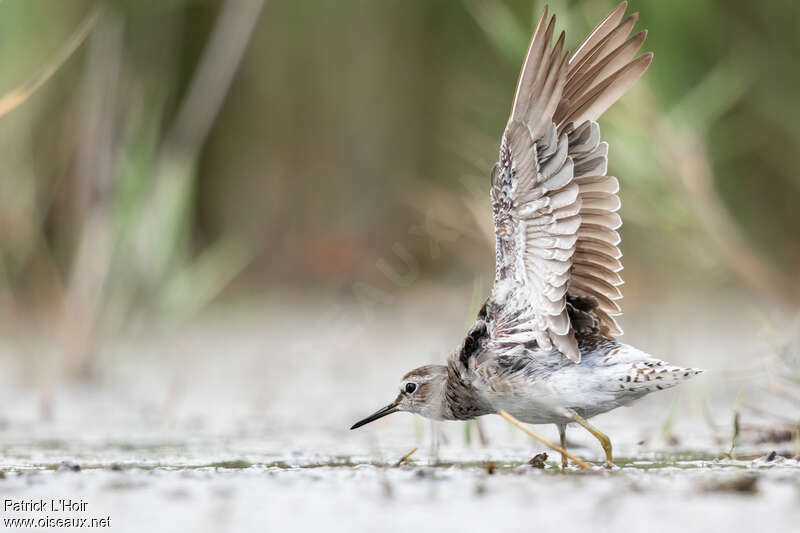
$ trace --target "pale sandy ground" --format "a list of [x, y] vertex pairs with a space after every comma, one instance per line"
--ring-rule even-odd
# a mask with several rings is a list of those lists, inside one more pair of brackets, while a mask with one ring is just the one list
[[[438, 456], [431, 446], [432, 427], [401, 413], [351, 433], [348, 425], [391, 400], [402, 373], [416, 365], [441, 361], [459, 341], [468, 317], [469, 295], [420, 287], [386, 303], [361, 308], [338, 297], [313, 305], [282, 296], [266, 297], [262, 305], [208, 313], [191, 325], [166, 334], [136, 332], [104, 351], [95, 386], [64, 385], [54, 380], [52, 421], [42, 422], [35, 376], [57, 373], [44, 355], [38, 363], [20, 362], [10, 344], [0, 350], [0, 471], [0, 500], [68, 498], [86, 500], [88, 509], [78, 517], [111, 517], [112, 531], [462, 531], [466, 529], [536, 531], [795, 531], [800, 519], [800, 467], [796, 461], [752, 461], [771, 451], [795, 455], [795, 443], [757, 443], [745, 435], [738, 451], [743, 460], [712, 461], [729, 449], [732, 411], [736, 405], [757, 405], [796, 420], [799, 406], [768, 393], [770, 368], [777, 367], [774, 350], [793, 335], [780, 320], [765, 314], [767, 327], [759, 326], [759, 307], [736, 297], [710, 302], [682, 300], [666, 304], [687, 309], [667, 320], [651, 320], [653, 308], [641, 307], [624, 319], [625, 341], [679, 364], [705, 367], [707, 373], [677, 389], [653, 395], [633, 406], [593, 419], [611, 437], [624, 468], [594, 474], [560, 473], [553, 462], [545, 470], [506, 467], [526, 460], [543, 449], [497, 417], [484, 419], [490, 445], [481, 447], [473, 430], [467, 444], [463, 423], [442, 423]], [[578, 427], [567, 434], [576, 454], [596, 462], [601, 456], [596, 442]], [[742, 481], [743, 476], [757, 477], [750, 493], [724, 490], [726, 481]], [[367, 463], [390, 464], [418, 445], [410, 466], [384, 468]], [[742, 410], [742, 425], [771, 422], [762, 415]], [[71, 516], [57, 513], [0, 513], [3, 517]], [[55, 470], [63, 460], [83, 467], [77, 472]], [[676, 442], [666, 442], [663, 429], [669, 419]], [[537, 429], [555, 441], [555, 428], [542, 426]], [[498, 466], [490, 476], [484, 464], [490, 458]]]

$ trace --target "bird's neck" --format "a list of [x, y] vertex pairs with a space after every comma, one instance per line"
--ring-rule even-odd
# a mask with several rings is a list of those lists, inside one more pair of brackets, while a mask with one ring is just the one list
[[453, 358], [448, 362], [446, 379], [442, 391], [442, 410], [444, 419], [453, 420], [469, 420], [493, 412], [490, 406], [484, 401], [482, 397], [472, 384], [462, 376], [461, 368], [457, 359]]

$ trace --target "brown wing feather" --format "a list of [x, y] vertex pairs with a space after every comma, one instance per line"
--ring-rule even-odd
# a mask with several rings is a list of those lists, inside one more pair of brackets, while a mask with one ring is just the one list
[[622, 2], [593, 31], [571, 56], [563, 53], [565, 36], [562, 31], [554, 45], [555, 15], [549, 19], [546, 7], [537, 23], [518, 82], [510, 117], [501, 143], [500, 160], [492, 175], [492, 197], [497, 243], [497, 267], [495, 285], [488, 308], [492, 316], [492, 340], [499, 347], [535, 341], [543, 348], [553, 345], [573, 361], [581, 360], [569, 313], [568, 298], [589, 300], [600, 331], [608, 335], [622, 333], [612, 316], [619, 313], [621, 254], [619, 250], [618, 181], [606, 175], [608, 146], [601, 138], [596, 119], [630, 88], [651, 62], [652, 53], [633, 59], [647, 36], [645, 31], [628, 38], [639, 15], [634, 14], [623, 20], [627, 2]]
[[652, 61], [652, 52], [633, 59], [645, 40], [648, 32], [642, 31], [628, 38], [639, 16], [635, 14], [623, 20], [625, 3], [618, 6], [598, 27], [570, 59], [570, 69], [564, 91], [564, 96], [554, 117], [560, 131], [570, 131], [570, 154], [575, 162], [575, 182], [580, 186], [581, 213], [582, 223], [579, 229], [569, 291], [569, 295], [593, 298], [597, 303], [596, 313], [602, 330], [608, 334], [622, 334], [614, 316], [622, 312], [617, 302], [622, 296], [618, 286], [622, 284], [618, 229], [622, 221], [616, 213], [620, 206], [617, 178], [605, 176], [607, 168], [607, 148], [600, 140], [599, 126], [594, 121], [635, 83]]
[[510, 117], [502, 140], [500, 160], [493, 173], [491, 190], [497, 242], [497, 270], [492, 299], [496, 302], [492, 335], [497, 346], [512, 346], [534, 340], [544, 347], [554, 345], [569, 357], [578, 360], [579, 352], [566, 310], [566, 294], [577, 231], [581, 223], [578, 185], [573, 183], [573, 161], [569, 156], [568, 135], [557, 135], [552, 118], [562, 97], [567, 76], [569, 55], [563, 52], [565, 37], [563, 31], [552, 46], [556, 17], [548, 21], [546, 8], [537, 24], [519, 80]]
[[599, 41], [600, 41], [612, 30], [618, 25], [624, 15], [628, 5], [627, 1], [623, 1], [602, 21], [600, 22], [576, 49], [570, 60], [571, 64], [576, 64], [586, 57]]

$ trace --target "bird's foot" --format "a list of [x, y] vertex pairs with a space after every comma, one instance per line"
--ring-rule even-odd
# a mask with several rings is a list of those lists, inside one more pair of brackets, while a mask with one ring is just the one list
[[610, 440], [606, 435], [595, 428], [584, 419], [577, 414], [573, 412], [571, 418], [590, 432], [601, 444], [605, 454], [606, 458], [604, 466], [607, 469], [611, 470], [615, 468], [613, 461], [612, 445]]

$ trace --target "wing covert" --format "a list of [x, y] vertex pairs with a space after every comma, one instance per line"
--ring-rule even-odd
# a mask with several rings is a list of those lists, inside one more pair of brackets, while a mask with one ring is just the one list
[[609, 335], [621, 333], [612, 315], [619, 313], [621, 254], [619, 250], [618, 181], [606, 175], [608, 144], [601, 141], [599, 127], [595, 120], [635, 82], [652, 60], [652, 53], [633, 59], [645, 39], [646, 31], [628, 38], [637, 18], [635, 14], [622, 21], [626, 5], [624, 1], [591, 33], [574, 54], [564, 53], [564, 31], [552, 46], [556, 16], [547, 21], [547, 7], [538, 21], [518, 82], [511, 114], [501, 141], [499, 160], [492, 172], [491, 196], [496, 237], [496, 276], [489, 307], [491, 341], [500, 350], [535, 341], [542, 349], [553, 346], [577, 363], [581, 356], [567, 309], [567, 296], [576, 296], [596, 301], [595, 314], [603, 332]]

